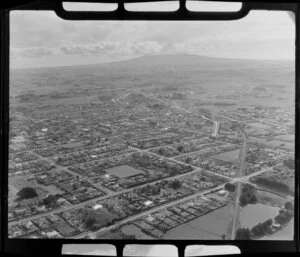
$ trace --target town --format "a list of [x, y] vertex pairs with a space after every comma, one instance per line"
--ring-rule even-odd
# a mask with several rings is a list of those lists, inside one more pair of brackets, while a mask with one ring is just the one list
[[[196, 93], [198, 88], [182, 90], [162, 86], [159, 91], [154, 83], [129, 86], [124, 85], [116, 86], [97, 86], [92, 83], [88, 86], [78, 86], [86, 82], [86, 77], [75, 80], [69, 79], [70, 86], [58, 92], [38, 84], [35, 92], [22, 91], [20, 75], [16, 74], [13, 80], [16, 86], [12, 88], [10, 115], [9, 170], [9, 196], [8, 217], [10, 238], [62, 238], [179, 239], [179, 230], [190, 239], [230, 239], [234, 230], [234, 239], [259, 239], [275, 235], [290, 223], [293, 217], [294, 173], [294, 120], [292, 103], [284, 109], [280, 107], [271, 107], [258, 104], [241, 107], [229, 104], [203, 105], [189, 99]], [[248, 224], [243, 217], [256, 210], [260, 208], [261, 217]], [[41, 73], [46, 84], [56, 83], [55, 76]], [[240, 92], [228, 91], [227, 100], [237, 98]], [[238, 217], [233, 215], [236, 196], [239, 200]], [[247, 92], [243, 97], [258, 96], [261, 91]], [[264, 208], [272, 208], [273, 215], [264, 217]], [[258, 233], [257, 224], [265, 224]], [[218, 94], [207, 90], [207, 95]], [[266, 198], [272, 199], [266, 204]]]

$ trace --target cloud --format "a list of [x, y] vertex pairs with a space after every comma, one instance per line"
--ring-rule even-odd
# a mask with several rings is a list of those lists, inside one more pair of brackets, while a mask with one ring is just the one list
[[46, 56], [54, 55], [59, 53], [56, 48], [38, 47], [26, 47], [24, 48], [11, 48], [11, 52], [10, 53], [12, 58], [36, 58]]
[[[41, 57], [51, 53], [51, 48], [68, 55], [80, 55], [87, 56], [104, 53], [116, 56], [123, 56], [131, 53], [136, 55], [149, 54], [163, 52], [197, 52], [208, 47], [213, 47], [212, 42], [220, 41], [223, 44], [229, 44], [225, 41], [230, 41], [243, 44], [241, 40], [252, 42], [259, 38], [266, 41], [271, 40], [276, 41], [277, 37], [289, 39], [294, 39], [294, 26], [292, 21], [286, 13], [270, 12], [253, 12], [243, 19], [229, 22], [194, 21], [178, 22], [145, 21], [69, 21], [58, 18], [54, 12], [38, 12], [30, 11], [26, 12], [16, 11], [11, 12], [11, 38], [10, 42], [12, 47], [19, 48], [19, 52], [24, 56], [28, 55], [39, 56], [39, 47], [46, 47], [41, 52]], [[198, 46], [191, 41], [199, 42]]]
[[214, 41], [215, 40], [192, 39], [194, 40], [187, 40], [182, 42], [176, 43], [171, 43], [165, 44], [161, 52], [163, 53], [170, 54], [201, 54], [199, 55], [206, 54], [208, 50], [209, 51], [211, 50], [218, 49], [223, 47], [224, 43], [222, 43], [218, 40]]
[[293, 41], [285, 39], [277, 39], [275, 43], [272, 40], [266, 41], [259, 39], [252, 40], [248, 42], [245, 38], [241, 37], [230, 40], [225, 39], [221, 40], [217, 37], [210, 39], [194, 39], [176, 43], [170, 42], [165, 44], [152, 41], [103, 41], [93, 44], [65, 44], [55, 48], [45, 47], [37, 47], [11, 48], [11, 58], [17, 60], [44, 57], [48, 57], [52, 56], [56, 59], [69, 56], [68, 58], [99, 57], [103, 59], [117, 60], [121, 58], [129, 58], [136, 56], [159, 54], [194, 54], [210, 56], [236, 58], [243, 56], [246, 58], [264, 58], [268, 59], [270, 55], [275, 59], [292, 59], [294, 55]]
[[120, 41], [116, 42], [112, 41], [104, 41], [94, 44], [68, 44], [53, 48], [47, 47], [37, 47], [11, 48], [11, 58], [36, 58], [45, 56], [56, 55], [65, 55], [88, 56], [111, 56], [115, 57], [120, 56], [127, 56], [144, 55], [155, 54], [160, 53], [163, 48], [163, 46], [153, 41], [126, 41], [128, 42]]
[[143, 42], [134, 41], [124, 42], [120, 41], [116, 42], [112, 41], [104, 41], [96, 44], [75, 45], [61, 46], [60, 50], [63, 54], [70, 55], [80, 55], [84, 56], [97, 55], [120, 56], [133, 55], [142, 55], [159, 53], [163, 47], [161, 45], [153, 41], [141, 41]]
[[129, 49], [131, 50], [132, 54], [140, 55], [141, 54], [153, 54], [158, 53], [162, 50], [162, 46], [156, 42], [152, 41], [148, 41], [144, 42], [137, 42], [130, 44]]

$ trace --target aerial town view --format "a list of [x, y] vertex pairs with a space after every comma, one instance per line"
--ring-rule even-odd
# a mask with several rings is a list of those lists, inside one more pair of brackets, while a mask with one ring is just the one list
[[140, 239], [268, 240], [293, 240], [295, 166], [294, 162], [295, 106], [295, 73], [293, 60], [263, 60], [204, 56], [200, 54], [182, 53], [147, 53], [124, 60], [111, 61], [95, 64], [84, 64], [47, 67], [17, 67], [11, 69], [10, 82], [9, 186], [8, 233], [10, 238]]

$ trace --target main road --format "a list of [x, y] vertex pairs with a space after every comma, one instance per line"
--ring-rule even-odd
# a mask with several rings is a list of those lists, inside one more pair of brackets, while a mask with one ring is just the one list
[[[248, 137], [246, 133], [243, 128], [239, 127], [238, 130], [241, 134], [243, 138], [243, 143], [242, 148], [240, 154], [240, 166], [236, 174], [236, 178], [241, 178], [245, 176], [245, 164], [247, 153], [247, 145]], [[236, 224], [238, 223], [239, 215], [239, 204], [242, 184], [240, 180], [238, 180], [237, 183], [235, 194], [236, 194], [235, 198], [233, 219], [231, 231], [231, 240], [235, 240], [236, 236]]]

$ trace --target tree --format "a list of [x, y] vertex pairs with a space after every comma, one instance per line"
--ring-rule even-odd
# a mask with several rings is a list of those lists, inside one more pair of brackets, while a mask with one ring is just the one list
[[276, 222], [282, 225], [283, 224], [285, 223], [285, 215], [283, 214], [284, 215], [280, 214], [276, 216], [275, 219]]
[[269, 219], [267, 220], [263, 223], [264, 227], [267, 227], [272, 225], [273, 221], [272, 219]]
[[250, 196], [248, 202], [249, 204], [253, 204], [257, 203], [257, 199], [256, 194], [255, 196], [254, 194]]
[[57, 202], [57, 201], [60, 196], [59, 194], [55, 195], [50, 195], [47, 197], [43, 199], [43, 201], [44, 205], [48, 208], [52, 208], [56, 206]]
[[245, 197], [241, 195], [240, 200], [240, 205], [243, 207], [247, 205], [247, 201]]
[[188, 157], [185, 161], [186, 163], [190, 164], [192, 162], [192, 158]]
[[264, 232], [264, 227], [262, 223], [260, 223], [258, 224], [252, 228], [251, 232], [252, 232], [254, 236], [260, 236], [264, 235], [265, 231]]
[[279, 213], [275, 218], [275, 221], [280, 224], [282, 225], [285, 224], [290, 221], [293, 216], [293, 212], [289, 210], [287, 210], [287, 211]]
[[279, 212], [279, 214], [284, 215], [286, 211], [285, 209], [280, 209]]
[[229, 192], [234, 192], [235, 190], [235, 185], [230, 183], [226, 183], [224, 187], [226, 191], [227, 190]]
[[251, 240], [251, 231], [247, 228], [239, 228], [237, 231], [236, 235], [236, 239], [239, 240]]
[[35, 189], [30, 187], [25, 187], [21, 189], [17, 194], [17, 195], [20, 200], [26, 199], [30, 199], [35, 197], [39, 195], [37, 194]]
[[295, 169], [295, 161], [292, 159], [287, 159], [283, 161], [283, 164], [290, 169], [293, 169], [291, 170]]
[[96, 222], [96, 218], [92, 216], [89, 216], [86, 220], [85, 222], [87, 227], [92, 230], [95, 230], [95, 226], [94, 226]]
[[172, 180], [174, 181], [169, 181], [169, 185], [168, 186], [173, 189], [175, 190], [180, 188], [181, 186], [181, 182], [178, 180]]
[[203, 182], [207, 181], [205, 180], [207, 179], [203, 176], [199, 179]]
[[184, 150], [184, 146], [180, 145], [177, 147], [177, 149], [180, 153], [181, 152]]
[[255, 194], [256, 190], [255, 187], [249, 184], [244, 184], [242, 189], [242, 193], [240, 197], [240, 203], [242, 207], [247, 205], [248, 204], [253, 204], [257, 202], [257, 198]]
[[159, 156], [160, 155], [164, 155], [164, 149], [163, 148], [159, 148], [158, 151]]
[[82, 219], [86, 226], [91, 230], [97, 230], [101, 228], [101, 227], [108, 226], [112, 224], [113, 219], [112, 215], [104, 211], [97, 211], [97, 212], [93, 210], [85, 210], [84, 212], [83, 210], [83, 215]]
[[290, 200], [289, 202], [286, 202], [285, 205], [285, 209], [289, 210], [293, 210], [293, 204]]

